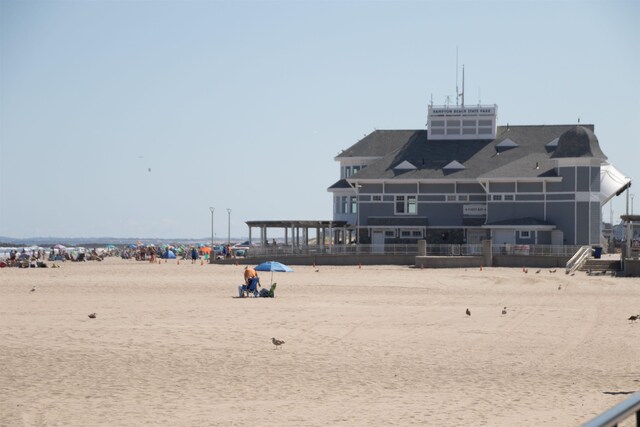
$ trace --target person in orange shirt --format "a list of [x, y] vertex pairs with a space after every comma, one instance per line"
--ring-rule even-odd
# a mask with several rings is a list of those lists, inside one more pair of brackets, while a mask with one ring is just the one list
[[251, 267], [247, 266], [246, 268], [245, 266], [244, 277], [245, 285], [249, 286], [251, 282], [251, 281], [254, 277], [258, 277], [258, 275], [255, 269]]
[[245, 292], [248, 296], [251, 292], [257, 297], [259, 293], [257, 289], [260, 285], [259, 278], [256, 270], [252, 268], [247, 266], [245, 268], [244, 275], [245, 285], [238, 286], [239, 296], [244, 298]]

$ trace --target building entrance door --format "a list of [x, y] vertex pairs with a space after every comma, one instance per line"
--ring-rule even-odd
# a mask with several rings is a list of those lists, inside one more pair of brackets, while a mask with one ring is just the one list
[[481, 244], [483, 240], [487, 239], [486, 238], [486, 231], [481, 229], [479, 230], [475, 230], [469, 229], [467, 232], [467, 244]]
[[512, 245], [515, 244], [515, 230], [493, 230], [493, 244], [497, 245], [510, 244]]
[[385, 234], [384, 230], [373, 230], [372, 235], [372, 252], [375, 253], [384, 253]]

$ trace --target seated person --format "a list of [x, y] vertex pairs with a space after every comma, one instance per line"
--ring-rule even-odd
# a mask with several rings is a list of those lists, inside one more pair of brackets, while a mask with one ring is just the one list
[[255, 269], [251, 267], [247, 266], [246, 265], [244, 273], [244, 277], [245, 285], [249, 286], [253, 278], [258, 277], [258, 275]]
[[259, 294], [257, 288], [262, 285], [260, 285], [259, 277], [256, 276], [251, 279], [249, 284], [242, 285], [238, 287], [239, 293], [239, 297], [244, 297], [245, 291], [249, 296], [249, 293], [253, 293], [254, 297], [258, 296]]

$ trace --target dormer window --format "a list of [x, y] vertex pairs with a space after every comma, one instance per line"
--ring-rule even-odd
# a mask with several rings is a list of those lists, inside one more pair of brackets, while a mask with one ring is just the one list
[[406, 161], [406, 160], [394, 167], [394, 170], [413, 170], [417, 169], [415, 165], [414, 165], [408, 161]]
[[466, 167], [459, 162], [455, 160], [453, 161], [452, 161], [442, 168], [445, 170], [451, 171], [458, 170], [462, 170]]

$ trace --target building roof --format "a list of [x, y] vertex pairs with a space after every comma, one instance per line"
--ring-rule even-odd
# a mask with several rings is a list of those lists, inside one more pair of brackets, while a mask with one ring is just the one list
[[[500, 178], [543, 178], [556, 176], [554, 169], [554, 151], [562, 149], [560, 156], [576, 152], [586, 156], [588, 151], [594, 157], [605, 158], [593, 133], [593, 125], [579, 126], [569, 125], [507, 126], [497, 127], [497, 137], [492, 140], [429, 140], [426, 130], [375, 131], [339, 155], [337, 159], [347, 156], [368, 157], [381, 157], [350, 177], [349, 181], [374, 179], [399, 180], [451, 179], [460, 180], [468, 180]], [[406, 161], [417, 167], [413, 169], [396, 168]], [[463, 165], [463, 168], [445, 168], [453, 163]], [[558, 146], [548, 144], [558, 138]]]
[[386, 155], [390, 152], [400, 148], [406, 144], [416, 131], [414, 130], [376, 130], [345, 150], [336, 157], [336, 160], [349, 157], [382, 157]]

